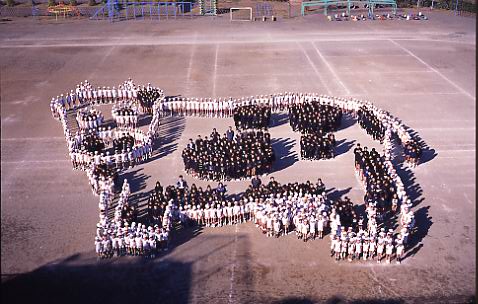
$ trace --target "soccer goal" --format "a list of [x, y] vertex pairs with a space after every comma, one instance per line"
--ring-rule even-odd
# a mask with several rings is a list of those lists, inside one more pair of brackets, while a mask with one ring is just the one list
[[240, 7], [236, 8], [230, 8], [230, 21], [252, 21], [252, 8], [250, 7]]

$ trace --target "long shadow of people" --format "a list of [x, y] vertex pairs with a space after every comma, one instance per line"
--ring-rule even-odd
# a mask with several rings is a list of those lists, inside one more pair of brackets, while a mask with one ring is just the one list
[[273, 113], [271, 116], [271, 120], [269, 126], [269, 128], [280, 126], [288, 122], [289, 117], [287, 113], [283, 112], [279, 113]]
[[176, 142], [181, 136], [185, 128], [185, 118], [181, 116], [175, 116], [171, 117], [170, 116], [166, 117], [162, 117], [160, 121], [160, 129], [158, 134], [159, 140], [154, 141], [153, 152], [153, 157], [148, 159], [145, 163], [148, 163], [162, 157], [164, 157], [174, 152], [178, 147], [178, 143]]
[[337, 131], [343, 130], [354, 125], [356, 123], [356, 119], [355, 119], [349, 114], [347, 113], [342, 115], [341, 122], [339, 128], [338, 127]]
[[[425, 207], [422, 207], [414, 212], [415, 218], [415, 228], [410, 232], [409, 241], [407, 245], [405, 258], [416, 254], [423, 246], [422, 241], [427, 235], [429, 230], [433, 223], [432, 218], [428, 214], [429, 206]], [[416, 181], [413, 171], [397, 159], [392, 162], [404, 185], [407, 194], [412, 203], [412, 208], [416, 207], [426, 199], [422, 195], [423, 191], [420, 185]], [[396, 228], [398, 225], [397, 221], [398, 215], [397, 213], [391, 220]]]
[[144, 116], [140, 116], [140, 118], [138, 120], [137, 127], [149, 126], [152, 120], [152, 115], [142, 115]]
[[271, 140], [271, 144], [274, 151], [276, 160], [273, 164], [272, 168], [272, 172], [280, 171], [289, 167], [296, 163], [299, 160], [297, 154], [293, 149], [294, 145], [295, 145], [295, 141], [290, 139], [279, 139], [275, 138]]
[[419, 146], [422, 150], [422, 152], [418, 165], [423, 164], [433, 159], [438, 155], [435, 150], [430, 147], [419, 135], [416, 131], [410, 128], [407, 128], [407, 130], [411, 135], [413, 139], [417, 142]]
[[343, 140], [336, 141], [336, 144], [334, 148], [334, 156], [338, 156], [346, 153], [353, 147], [356, 140], [346, 141], [346, 139], [341, 139]]
[[113, 205], [109, 209], [108, 215], [112, 217], [115, 211], [115, 208], [119, 199], [119, 194], [125, 179], [127, 180], [130, 187], [131, 194], [128, 199], [129, 205], [134, 206], [140, 211], [143, 207], [144, 203], [147, 199], [149, 194], [147, 191], [143, 191], [146, 187], [147, 183], [146, 182], [151, 176], [145, 174], [140, 172], [144, 169], [142, 168], [138, 169], [133, 169], [122, 174], [118, 176], [118, 181], [116, 184], [116, 188], [117, 194], [113, 200]]
[[415, 255], [423, 246], [422, 240], [428, 235], [429, 230], [433, 223], [432, 218], [429, 213], [430, 206], [426, 206], [421, 208], [414, 212], [416, 224], [413, 230], [410, 234], [409, 240], [407, 245], [408, 249], [406, 255], [403, 257], [406, 258]]
[[326, 193], [328, 198], [333, 201], [338, 201], [336, 200], [342, 199], [342, 197], [351, 191], [352, 187], [350, 187], [343, 189], [340, 190], [335, 188], [336, 187], [331, 187], [333, 188], [326, 189]]

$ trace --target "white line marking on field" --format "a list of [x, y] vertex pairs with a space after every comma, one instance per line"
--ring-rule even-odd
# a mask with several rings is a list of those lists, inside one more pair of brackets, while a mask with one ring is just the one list
[[18, 164], [16, 165], [23, 164], [27, 165], [30, 164], [45, 163], [49, 163], [68, 162], [72, 162], [69, 160], [61, 159], [63, 160], [31, 160], [13, 161], [1, 161], [1, 164]]
[[[181, 45], [190, 44], [189, 39], [193, 39], [193, 37], [186, 36], [181, 40], [166, 40], [168, 39], [149, 41], [139, 41], [125, 37], [121, 40], [108, 42], [72, 43], [64, 43], [65, 39], [46, 39], [52, 41], [58, 41], [58, 43], [45, 44], [43, 39], [41, 44], [17, 44], [9, 45], [4, 43], [27, 42], [36, 42], [40, 40], [36, 39], [5, 39], [0, 44], [0, 49], [7, 48], [39, 48], [62, 47], [100, 47], [123, 46], [147, 46], [170, 45]], [[309, 35], [302, 35], [303, 37], [294, 36], [289, 38], [276, 39], [272, 40], [263, 40], [259, 43], [289, 43], [298, 41], [311, 42], [309, 41], [326, 42], [341, 42], [348, 41], [353, 42], [357, 41], [362, 42], [369, 42], [383, 41], [390, 39], [390, 35], [381, 37], [378, 32], [376, 38], [364, 37], [351, 37], [329, 38], [326, 34], [324, 38], [316, 39], [317, 35], [318, 34], [314, 33]], [[421, 37], [416, 39], [408, 38], [393, 38], [394, 40], [401, 41], [436, 42], [454, 43], [475, 46], [475, 42], [441, 40], [437, 39], [423, 38]], [[257, 44], [258, 40], [250, 39], [252, 40], [211, 40], [203, 39], [196, 44], [215, 44], [219, 43], [224, 44]], [[75, 37], [74, 41], [88, 40]], [[444, 33], [429, 33], [431, 35], [441, 35]], [[312, 35], [315, 39], [310, 39]], [[95, 41], [102, 40], [97, 38]], [[425, 35], [428, 33], [423, 33]]]
[[237, 260], [236, 262], [237, 254], [237, 237], [238, 233], [239, 225], [236, 224], [235, 231], [234, 244], [233, 255], [233, 259], [232, 257], [233, 262], [231, 271], [230, 282], [229, 301], [229, 303], [233, 303], [232, 294], [233, 296], [233, 287], [235, 271]]
[[321, 53], [317, 47], [315, 43], [316, 42], [311, 42], [311, 43], [319, 56], [324, 63], [336, 79], [341, 86], [342, 86], [346, 93], [347, 94], [352, 94], [341, 80], [335, 71], [325, 58]]
[[[425, 70], [403, 70], [401, 71], [368, 71], [364, 72], [360, 71], [341, 71], [342, 76], [343, 75], [351, 75], [356, 76], [362, 74], [367, 75], [371, 74], [384, 75], [398, 75], [407, 74], [428, 73], [433, 73], [433, 71]], [[329, 57], [334, 57], [332, 56], [326, 56]], [[343, 57], [341, 56], [336, 56], [339, 57]], [[404, 55], [402, 56], [406, 56], [408, 55]]]
[[65, 137], [27, 137], [23, 138], [1, 138], [0, 140], [3, 141], [33, 141], [37, 140], [42, 141], [56, 140], [60, 141], [61, 140], [65, 140]]
[[[255, 76], [260, 77], [264, 77], [265, 73], [226, 73], [224, 74], [217, 74], [217, 76], [226, 77], [253, 77]], [[297, 77], [307, 75], [312, 75], [312, 73], [268, 73], [265, 75], [272, 77], [290, 76]]]
[[317, 69], [317, 68], [311, 59], [308, 55], [306, 51], [303, 47], [298, 41], [297, 44], [299, 46], [303, 53], [306, 57], [310, 65], [313, 69], [315, 73], [318, 77], [320, 81], [324, 86], [326, 90], [328, 95], [330, 95], [332, 94], [329, 88], [325, 82], [322, 78], [322, 76]]
[[[374, 93], [364, 94], [355, 94], [341, 95], [339, 96], [346, 97], [356, 97], [381, 96], [389, 96], [393, 97], [402, 96], [422, 96], [443, 95], [462, 95], [462, 93], [460, 92], [427, 92], [425, 93], [390, 93], [378, 94]], [[431, 72], [433, 71], [428, 71]]]
[[389, 39], [389, 41], [403, 50], [427, 67], [449, 83], [457, 89], [462, 93], [467, 96], [473, 100], [475, 100], [475, 97], [465, 90], [458, 85], [440, 72], [434, 68], [417, 56], [412, 52], [398, 43], [393, 40], [394, 39]]
[[[194, 55], [196, 50], [197, 44], [195, 43], [193, 43], [191, 49], [192, 47], [191, 51], [190, 58], [187, 70], [187, 80], [186, 80], [189, 85], [190, 83], [191, 76], [192, 70], [192, 68], [194, 60]], [[197, 38], [197, 33], [196, 31], [194, 42], [196, 42]]]
[[213, 98], [217, 97], [216, 96], [216, 82], [217, 74], [218, 56], [219, 44], [216, 44], [215, 53], [214, 69], [213, 78]]
[[116, 47], [116, 45], [114, 45], [107, 51], [101, 59], [95, 66], [95, 67], [91, 73], [86, 78], [86, 79], [90, 79], [95, 75], [98, 68], [102, 64], [106, 61], [106, 60], [111, 54]]

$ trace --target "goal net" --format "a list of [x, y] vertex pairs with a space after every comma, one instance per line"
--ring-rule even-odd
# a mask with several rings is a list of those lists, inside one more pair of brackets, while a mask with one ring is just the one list
[[252, 21], [252, 8], [250, 7], [241, 7], [239, 8], [230, 8], [230, 20], [233, 21]]

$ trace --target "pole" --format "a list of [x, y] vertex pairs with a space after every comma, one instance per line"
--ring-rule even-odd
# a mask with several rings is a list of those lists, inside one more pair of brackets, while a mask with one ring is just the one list
[[110, 20], [111, 23], [113, 20], [113, 0], [107, 0], [108, 17]]

